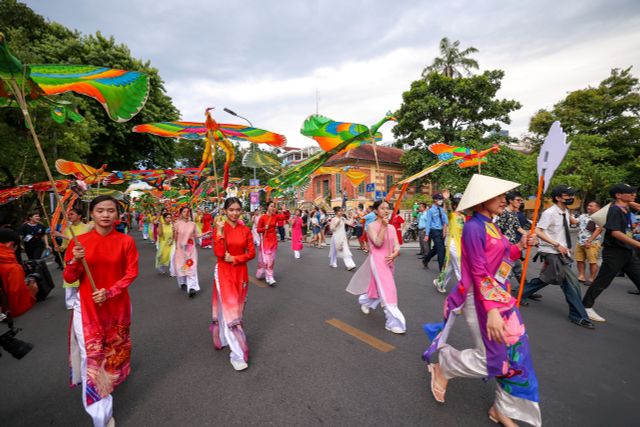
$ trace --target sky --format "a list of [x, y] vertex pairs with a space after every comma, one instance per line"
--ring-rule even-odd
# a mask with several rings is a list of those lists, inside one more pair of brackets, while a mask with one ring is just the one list
[[[501, 69], [506, 73], [497, 97], [518, 100], [524, 107], [511, 114], [512, 124], [502, 126], [516, 138], [526, 133], [530, 117], [539, 109], [550, 108], [571, 91], [596, 85], [610, 74], [611, 69], [633, 66], [635, 75], [640, 75], [640, 0], [518, 0], [421, 1], [357, 0], [254, 0], [232, 1], [206, 0], [112, 0], [108, 2], [85, 0], [26, 0], [26, 4], [46, 18], [86, 34], [99, 32], [129, 46], [134, 57], [149, 61], [159, 70], [167, 91], [180, 111], [183, 120], [204, 121], [204, 108], [215, 106], [214, 119], [224, 123], [243, 123], [222, 111], [225, 106], [248, 118], [254, 126], [285, 134], [289, 146], [305, 146], [314, 143], [298, 132], [305, 117], [316, 112], [336, 120], [372, 124], [400, 106], [403, 94], [438, 54], [438, 44], [442, 37], [460, 41], [462, 49], [473, 45], [480, 51], [472, 57], [479, 62], [480, 70]], [[381, 128], [385, 141], [392, 141], [391, 124]]]

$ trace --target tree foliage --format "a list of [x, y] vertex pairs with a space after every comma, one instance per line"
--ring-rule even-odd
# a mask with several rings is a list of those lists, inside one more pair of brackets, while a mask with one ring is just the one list
[[[467, 77], [451, 77], [435, 71], [428, 72], [423, 79], [412, 82], [410, 89], [403, 93], [403, 102], [396, 114], [398, 123], [393, 130], [398, 146], [408, 145], [410, 149], [406, 151], [401, 160], [407, 177], [435, 163], [437, 159], [426, 148], [429, 144], [438, 142], [477, 149], [485, 149], [496, 143], [512, 143], [513, 139], [501, 134], [501, 123], [510, 124], [509, 114], [522, 106], [516, 100], [497, 99], [496, 95], [501, 86], [504, 72], [500, 70], [488, 70], [480, 74]], [[482, 167], [482, 172], [522, 182], [521, 169], [518, 164], [524, 162], [526, 156], [505, 146], [500, 153], [489, 156], [489, 163]], [[462, 170], [453, 165], [441, 169], [425, 178], [425, 179], [456, 191], [462, 191], [475, 169]]]
[[631, 74], [631, 68], [621, 70], [613, 69], [610, 75], [596, 87], [589, 87], [570, 93], [550, 110], [540, 110], [531, 119], [529, 128], [536, 155], [539, 151], [539, 147], [553, 122], [559, 120], [572, 145], [564, 161], [554, 177], [552, 184], [568, 184], [580, 190], [583, 200], [591, 198], [606, 198], [610, 186], [618, 182], [628, 182], [637, 183], [640, 175], [640, 81]]
[[424, 69], [422, 74], [425, 78], [429, 73], [434, 72], [440, 73], [448, 77], [463, 77], [459, 69], [461, 68], [469, 76], [470, 70], [479, 68], [478, 62], [468, 56], [479, 51], [474, 47], [470, 47], [460, 51], [459, 49], [460, 43], [457, 39], [452, 44], [446, 36], [440, 40], [439, 48], [441, 56], [434, 58], [433, 63]]
[[[0, 0], [0, 29], [6, 36], [12, 53], [24, 63], [56, 63], [97, 65], [144, 72], [149, 75], [151, 87], [147, 103], [142, 111], [128, 123], [116, 123], [110, 120], [99, 103], [84, 97], [67, 94], [58, 98], [72, 101], [85, 119], [83, 123], [71, 123], [57, 124], [52, 120], [47, 106], [32, 104], [30, 109], [35, 121], [35, 126], [48, 159], [52, 165], [56, 158], [65, 158], [99, 166], [106, 163], [110, 169], [124, 170], [142, 167], [173, 167], [176, 159], [176, 149], [173, 141], [148, 135], [131, 133], [131, 128], [139, 123], [179, 119], [179, 113], [166, 93], [157, 69], [153, 68], [150, 63], [132, 57], [126, 45], [117, 43], [112, 37], [108, 38], [98, 32], [94, 35], [83, 35], [54, 22], [48, 22], [23, 4], [13, 0]], [[44, 176], [19, 110], [12, 108], [0, 109], [0, 150], [4, 153], [0, 162], [0, 182], [9, 186], [43, 180]]]

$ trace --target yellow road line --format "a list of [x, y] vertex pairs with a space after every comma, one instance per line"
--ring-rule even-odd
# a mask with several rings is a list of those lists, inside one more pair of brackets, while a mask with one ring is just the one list
[[389, 352], [395, 349], [395, 347], [383, 341], [368, 334], [361, 330], [347, 324], [338, 319], [334, 318], [325, 321], [327, 323], [348, 334], [354, 337], [376, 349], [382, 352]]
[[249, 282], [259, 287], [263, 288], [267, 288], [268, 286], [267, 284], [259, 280], [252, 276], [249, 276]]

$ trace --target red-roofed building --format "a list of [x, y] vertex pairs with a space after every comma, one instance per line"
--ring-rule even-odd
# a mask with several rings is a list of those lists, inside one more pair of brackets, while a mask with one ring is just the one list
[[[401, 157], [404, 151], [397, 148], [381, 146], [376, 147], [379, 168], [376, 174], [376, 154], [372, 145], [367, 144], [343, 153], [339, 153], [328, 160], [325, 166], [342, 168], [348, 166], [353, 170], [363, 171], [367, 176], [360, 185], [355, 186], [342, 174], [326, 174], [313, 176], [310, 185], [305, 192], [298, 194], [298, 202], [313, 202], [330, 194], [332, 207], [342, 205], [342, 192], [346, 191], [349, 208], [361, 203], [371, 202], [375, 198], [375, 193], [366, 191], [366, 184], [375, 183], [375, 190], [385, 192], [402, 179], [404, 170], [400, 162]], [[405, 200], [416, 194], [417, 185], [411, 184], [405, 196]], [[431, 194], [431, 184], [424, 184], [417, 189], [424, 194]], [[397, 190], [392, 200], [395, 200], [399, 193]]]

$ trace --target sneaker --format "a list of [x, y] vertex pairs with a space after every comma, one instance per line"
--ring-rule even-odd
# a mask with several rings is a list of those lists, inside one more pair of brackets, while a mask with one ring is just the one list
[[187, 291], [187, 287], [186, 284], [183, 284], [179, 287], [182, 289], [180, 290]]
[[333, 268], [337, 268], [337, 264], [330, 264], [330, 267]]
[[230, 362], [233, 367], [236, 371], [240, 371], [244, 370], [248, 368], [248, 364], [244, 361], [242, 360], [238, 360], [230, 359]]
[[193, 298], [196, 294], [198, 292], [194, 289], [190, 289], [188, 292], [188, 294], [189, 298]]
[[370, 309], [369, 307], [365, 305], [361, 305], [360, 307], [363, 314], [367, 315], [370, 314]]
[[436, 288], [438, 292], [443, 293], [447, 292], [446, 291], [446, 289], [438, 284], [438, 280], [436, 279], [432, 281], [434, 282], [433, 283]]
[[571, 322], [579, 326], [581, 326], [587, 329], [591, 329], [591, 330], [595, 329], [595, 325], [589, 320], [585, 319], [581, 319], [577, 320], [570, 319]]
[[347, 271], [351, 271], [355, 269], [356, 267], [357, 266], [353, 266], [349, 268], [347, 268]]
[[395, 326], [391, 328], [385, 326], [385, 329], [395, 334], [404, 334], [406, 331], [403, 329], [397, 326]]
[[588, 316], [591, 321], [602, 322], [606, 322], [606, 319], [597, 314], [593, 308], [585, 308], [586, 312]]
[[271, 278], [267, 278], [266, 281], [266, 282], [269, 286], [274, 287], [276, 286], [276, 282], [275, 280]]

